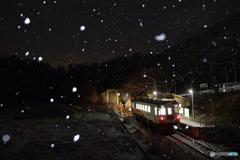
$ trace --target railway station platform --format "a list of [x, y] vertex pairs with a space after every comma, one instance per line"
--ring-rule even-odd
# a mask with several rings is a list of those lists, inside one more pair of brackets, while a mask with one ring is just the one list
[[180, 123], [190, 126], [195, 127], [201, 127], [199, 122], [190, 120], [189, 119], [181, 118], [180, 119]]

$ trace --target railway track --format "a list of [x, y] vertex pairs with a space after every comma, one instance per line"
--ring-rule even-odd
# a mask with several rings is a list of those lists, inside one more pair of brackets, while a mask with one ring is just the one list
[[212, 157], [210, 156], [210, 152], [219, 152], [214, 149], [206, 145], [196, 141], [193, 139], [177, 131], [174, 131], [174, 134], [170, 135], [169, 136], [181, 142], [198, 152], [206, 157], [210, 159], [217, 159], [217, 157]]
[[151, 160], [151, 158], [148, 154], [140, 144], [138, 140], [133, 136], [135, 135], [130, 133], [130, 132], [120, 119], [122, 118], [118, 117], [113, 111], [113, 113], [116, 119], [120, 122], [125, 133], [131, 135], [132, 137], [135, 141], [139, 149], [146, 158], [147, 159]]

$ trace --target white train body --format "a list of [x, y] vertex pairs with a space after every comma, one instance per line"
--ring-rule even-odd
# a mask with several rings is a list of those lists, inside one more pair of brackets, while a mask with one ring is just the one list
[[132, 100], [132, 109], [133, 115], [137, 117], [141, 117], [145, 118], [148, 122], [153, 122], [153, 123], [162, 125], [163, 124], [176, 124], [180, 123], [179, 108], [179, 104], [175, 101], [169, 101], [155, 100], [147, 99], [145, 100]]

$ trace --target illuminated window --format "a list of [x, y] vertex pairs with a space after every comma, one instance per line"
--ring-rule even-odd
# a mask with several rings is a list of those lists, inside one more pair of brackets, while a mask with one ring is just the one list
[[157, 115], [157, 107], [155, 107], [155, 115]]
[[168, 115], [171, 115], [172, 113], [172, 108], [168, 108]]
[[145, 110], [147, 113], [147, 105], [145, 105]]
[[183, 114], [182, 108], [180, 107], [174, 107], [174, 113], [179, 113], [179, 108]]
[[142, 109], [141, 108], [140, 104], [136, 104], [136, 108], [138, 109]]
[[134, 108], [134, 104], [133, 102], [131, 107]]
[[166, 108], [160, 108], [160, 115], [166, 115]]
[[150, 106], [148, 106], [148, 111], [150, 114]]

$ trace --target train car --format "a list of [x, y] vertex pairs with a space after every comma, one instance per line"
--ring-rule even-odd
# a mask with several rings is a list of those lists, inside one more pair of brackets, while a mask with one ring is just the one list
[[178, 102], [174, 101], [164, 101], [161, 99], [157, 100], [147, 99], [144, 99], [140, 100], [133, 100], [131, 101], [132, 105], [132, 111], [134, 116], [138, 118], [142, 118], [147, 120], [147, 122], [151, 122], [156, 124], [163, 125], [172, 124], [176, 125], [180, 123], [179, 109], [179, 105]]

